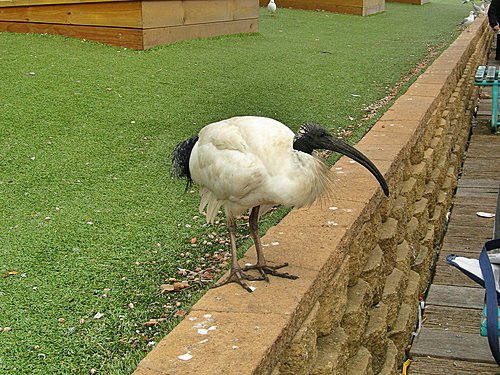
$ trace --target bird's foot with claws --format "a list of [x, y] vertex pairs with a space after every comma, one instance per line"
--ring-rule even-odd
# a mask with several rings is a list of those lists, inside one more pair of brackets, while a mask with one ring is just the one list
[[252, 270], [254, 269], [259, 271], [265, 281], [269, 282], [269, 279], [267, 275], [270, 275], [294, 280], [299, 278], [298, 276], [290, 274], [286, 272], [278, 272], [277, 270], [288, 266], [288, 262], [283, 264], [274, 266], [270, 266], [266, 264], [262, 265], [257, 264], [245, 266], [242, 270], [245, 271]]
[[259, 281], [266, 280], [266, 277], [262, 276], [260, 277], [256, 277], [243, 273], [244, 269], [238, 268], [240, 269], [231, 269], [230, 274], [226, 279], [217, 282], [214, 286], [214, 289], [232, 282], [239, 284], [242, 287], [249, 292], [253, 292], [252, 287], [247, 284], [244, 280], [253, 281]]

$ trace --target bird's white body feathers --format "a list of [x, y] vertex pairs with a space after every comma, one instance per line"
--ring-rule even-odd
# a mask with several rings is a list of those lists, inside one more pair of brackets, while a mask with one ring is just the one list
[[469, 16], [462, 20], [462, 22], [458, 25], [462, 26], [467, 27], [472, 24], [475, 18], [474, 15], [474, 11], [470, 11]]
[[267, 7], [269, 11], [273, 14], [274, 14], [277, 8], [277, 7], [274, 0], [270, 0]]
[[258, 205], [269, 208], [274, 205], [280, 205], [300, 207], [310, 205], [327, 190], [332, 187], [329, 171], [323, 162], [313, 156], [293, 149], [294, 133], [284, 124], [269, 118], [248, 116], [244, 117], [235, 117], [205, 126], [199, 133], [199, 138], [192, 151], [189, 162], [192, 180], [199, 185], [201, 197], [200, 212], [206, 209], [208, 222], [213, 222], [221, 206], [225, 208], [226, 215], [234, 217], [242, 214], [247, 210]]

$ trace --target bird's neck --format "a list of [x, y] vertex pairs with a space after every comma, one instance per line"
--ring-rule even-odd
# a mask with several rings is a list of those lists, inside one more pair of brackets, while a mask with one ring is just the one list
[[315, 148], [314, 146], [307, 137], [296, 136], [294, 139], [293, 145], [293, 149], [299, 151], [309, 154], [312, 154]]

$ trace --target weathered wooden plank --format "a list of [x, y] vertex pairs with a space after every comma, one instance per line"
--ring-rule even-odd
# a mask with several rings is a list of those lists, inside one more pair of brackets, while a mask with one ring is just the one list
[[462, 226], [454, 225], [450, 225], [447, 230], [447, 235], [455, 237], [460, 237], [466, 239], [476, 239], [483, 243], [491, 239], [493, 230], [492, 231], [492, 226], [476, 227]]
[[492, 200], [484, 201], [477, 204], [473, 205], [468, 202], [459, 200], [454, 202], [452, 210], [450, 215], [476, 215], [477, 217], [477, 212], [489, 212], [494, 213], [496, 209], [496, 204], [494, 204]]
[[449, 254], [451, 253], [458, 254], [462, 252], [468, 252], [479, 255], [485, 240], [481, 239], [473, 239], [475, 238], [464, 239], [463, 237], [459, 237], [445, 236], [441, 247], [440, 254]]
[[410, 351], [411, 358], [429, 356], [454, 360], [489, 363], [495, 363], [490, 351], [486, 337], [483, 337], [478, 334], [466, 333], [461, 333], [439, 329], [434, 329], [423, 327], [419, 335], [415, 340]]
[[[487, 188], [499, 190], [500, 184], [500, 178], [490, 179], [483, 179], [473, 178], [468, 176], [464, 176], [458, 180], [457, 186], [460, 190], [461, 187], [474, 188]], [[498, 169], [498, 172], [500, 172], [500, 168], [494, 167], [492, 165], [492, 169]]]
[[[492, 195], [488, 194], [487, 196], [481, 195], [483, 196], [476, 197], [472, 196], [468, 197], [462, 196], [456, 196], [455, 194], [453, 201], [454, 204], [467, 205], [471, 205], [476, 207], [480, 206], [484, 204], [491, 206], [495, 206], [496, 202], [495, 198], [493, 194]], [[460, 192], [460, 188], [459, 190], [456, 192]]]
[[497, 206], [495, 212], [496, 217], [495, 215], [494, 229], [494, 233], [493, 238], [500, 238], [500, 190], [497, 197]]
[[[330, 8], [334, 6], [343, 6], [356, 7], [360, 8], [363, 7], [363, 0], [285, 0], [280, 1], [281, 7], [288, 7], [296, 9], [304, 9], [315, 10], [332, 10]], [[259, 6], [267, 6], [269, 0], [259, 0]]]
[[209, 1], [203, 0], [184, 0], [182, 2], [184, 9], [184, 25], [199, 24], [229, 21], [233, 21], [232, 6], [232, 2], [225, 0], [213, 0]]
[[482, 309], [484, 306], [484, 289], [478, 288], [463, 287], [433, 284], [432, 284], [430, 288], [426, 302], [429, 305], [443, 306], [476, 309]]
[[142, 2], [143, 18], [143, 24], [144, 28], [157, 28], [186, 25], [198, 23], [205, 23], [251, 19], [258, 19], [259, 15], [258, 0], [218, 0], [214, 1], [198, 0], [149, 0]]
[[140, 28], [142, 27], [141, 10], [141, 5], [140, 1], [128, 1], [126, 2], [112, 2], [73, 4], [12, 7], [6, 7], [0, 8], [0, 21], [40, 23], [70, 25], [102, 26]]
[[422, 5], [426, 3], [430, 2], [430, 0], [386, 0], [389, 2], [396, 2], [408, 4], [418, 5]]
[[461, 226], [469, 226], [472, 230], [475, 228], [481, 229], [484, 227], [490, 228], [492, 234], [492, 229], [494, 225], [494, 218], [485, 218], [477, 216], [475, 212], [474, 214], [464, 215], [456, 215], [454, 218], [455, 224]]
[[[344, 13], [358, 15], [367, 15], [379, 12], [384, 10], [384, 1], [376, 0], [279, 0], [280, 7], [297, 9], [316, 10], [323, 10], [340, 13]], [[260, 6], [266, 6], [269, 0], [260, 0]]]
[[496, 375], [500, 374], [499, 367], [495, 364], [471, 362], [456, 360], [452, 360], [430, 357], [415, 357], [413, 360], [409, 368], [409, 374], [414, 375], [473, 375]]
[[467, 239], [479, 239], [485, 241], [491, 239], [492, 235], [492, 225], [488, 226], [471, 227], [468, 225], [455, 225], [451, 224], [447, 229], [447, 233], [452, 237], [459, 237]]
[[242, 20], [227, 22], [216, 22], [208, 24], [186, 25], [163, 28], [153, 28], [144, 30], [144, 48], [148, 48], [160, 44], [166, 44], [175, 42], [186, 39], [200, 38], [214, 36], [258, 31], [258, 19], [250, 19], [248, 20]]
[[471, 169], [471, 172], [478, 168], [478, 172], [481, 171], [498, 171], [498, 164], [494, 163], [490, 160], [487, 158], [471, 158], [466, 161], [468, 162], [464, 164], [464, 170]]
[[450, 265], [437, 265], [436, 268], [432, 283], [438, 285], [445, 285], [461, 287], [479, 288], [484, 291], [484, 289], [478, 284], [465, 275], [460, 271], [456, 268]]
[[424, 311], [424, 323], [426, 328], [449, 330], [455, 332], [461, 332], [466, 333], [479, 334], [480, 328], [480, 321], [482, 313], [480, 309], [471, 309], [442, 306], [428, 305]]
[[258, 0], [233, 0], [233, 19], [236, 20], [258, 18], [259, 16]]
[[481, 144], [481, 141], [472, 143], [469, 147], [467, 151], [467, 155], [473, 158], [486, 158], [496, 160], [500, 158], [500, 155], [495, 151], [499, 148], [499, 143], [495, 141], [493, 142], [489, 139]]
[[173, 1], [162, 1], [150, 0], [142, 2], [142, 22], [144, 28], [152, 28], [172, 26], [182, 25], [184, 21], [184, 8], [181, 0]]
[[477, 140], [478, 147], [483, 147], [481, 146], [485, 145], [485, 147], [489, 147], [485, 144], [489, 143], [491, 145], [497, 144], [496, 145], [500, 144], [500, 138], [496, 135], [489, 133], [486, 135], [475, 135], [474, 137], [475, 143]]
[[81, 38], [114, 45], [138, 49], [142, 49], [142, 30], [136, 29], [88, 26], [66, 25], [61, 25], [34, 23], [8, 22], [4, 22], [0, 21], [0, 31], [5, 31], [23, 33], [44, 33], [69, 36], [70, 37]]
[[[24, 6], [42, 5], [65, 4], [93, 3], [102, 2], [104, 0], [2, 0], [0, 3], [0, 7]], [[131, 1], [129, 0], [106, 0], [107, 2]]]

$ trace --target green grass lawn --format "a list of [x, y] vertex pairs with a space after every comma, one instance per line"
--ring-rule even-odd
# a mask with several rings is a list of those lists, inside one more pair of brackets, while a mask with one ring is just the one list
[[[303, 121], [318, 122], [337, 132], [346, 129], [352, 131], [352, 140], [358, 139], [371, 123], [363, 120], [364, 108], [386, 96], [389, 89], [434, 50], [447, 46], [457, 36], [456, 24], [468, 15], [469, 7], [456, 0], [434, 0], [425, 7], [387, 3], [385, 13], [364, 17], [279, 9], [276, 18], [261, 10], [260, 33], [189, 41], [141, 52], [61, 37], [0, 33], [0, 276], [0, 326], [12, 329], [0, 333], [0, 373], [37, 374], [129, 374], [150, 348], [173, 327], [204, 290], [196, 282], [180, 293], [160, 293], [160, 287], [171, 277], [183, 280], [177, 269], [208, 269], [215, 250], [227, 250], [227, 245], [218, 241], [225, 224], [208, 226], [197, 216], [198, 194], [184, 192], [184, 182], [169, 178], [168, 156], [177, 142], [196, 133], [201, 127], [213, 121], [237, 115], [255, 115], [273, 117], [296, 129]], [[282, 210], [264, 220], [267, 227], [279, 219]], [[147, 326], [142, 323], [162, 317], [160, 324]]]

